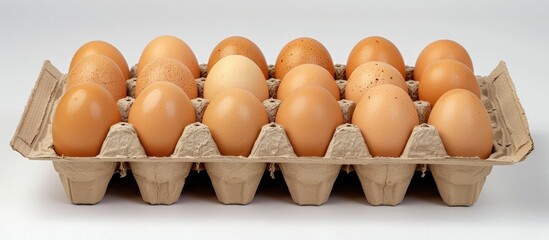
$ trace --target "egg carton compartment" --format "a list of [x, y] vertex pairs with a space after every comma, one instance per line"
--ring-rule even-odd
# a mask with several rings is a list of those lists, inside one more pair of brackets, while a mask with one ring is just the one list
[[[534, 149], [524, 111], [521, 106], [505, 64], [501, 62], [489, 76], [477, 77], [482, 93], [482, 100], [492, 120], [494, 138], [493, 151], [488, 159], [452, 157], [448, 156], [435, 128], [425, 123], [430, 111], [428, 102], [414, 101], [422, 124], [415, 127], [401, 156], [397, 158], [371, 157], [358, 128], [349, 123], [355, 104], [345, 99], [338, 101], [347, 122], [336, 129], [325, 157], [297, 157], [281, 125], [271, 123], [263, 126], [249, 157], [221, 156], [206, 126], [200, 123], [202, 114], [210, 101], [201, 98], [206, 74], [205, 65], [201, 65], [202, 77], [196, 80], [200, 97], [192, 100], [198, 122], [187, 125], [171, 157], [147, 157], [131, 124], [121, 122], [112, 126], [98, 156], [90, 158], [57, 156], [53, 148], [51, 133], [51, 123], [54, 110], [65, 89], [66, 75], [60, 72], [47, 60], [42, 69], [11, 143], [12, 148], [30, 159], [52, 160], [70, 201], [77, 204], [95, 204], [103, 198], [110, 178], [117, 171], [124, 175], [129, 166], [132, 170], [144, 201], [153, 204], [171, 204], [177, 201], [190, 170], [204, 168], [212, 181], [217, 196], [220, 202], [228, 204], [246, 204], [252, 201], [264, 170], [273, 171], [279, 168], [295, 203], [302, 205], [319, 205], [326, 202], [339, 172], [356, 170], [367, 200], [372, 205], [397, 205], [402, 201], [415, 170], [420, 169], [431, 171], [442, 199], [449, 205], [471, 205], [477, 200], [485, 180], [494, 165], [509, 165], [522, 161]], [[280, 80], [272, 78], [267, 80], [271, 97], [263, 103], [273, 123], [280, 101], [275, 96]], [[133, 101], [134, 78], [127, 80], [128, 97], [117, 101], [124, 122]], [[343, 97], [346, 82], [344, 65], [336, 65], [336, 81]], [[417, 100], [417, 82], [409, 79], [414, 68], [407, 67], [409, 93], [413, 100]]]

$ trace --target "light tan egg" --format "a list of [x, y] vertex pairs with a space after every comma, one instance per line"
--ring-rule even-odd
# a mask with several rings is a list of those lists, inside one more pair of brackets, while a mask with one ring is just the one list
[[263, 73], [266, 80], [268, 77], [268, 66], [265, 58], [262, 52], [258, 46], [253, 42], [245, 37], [237, 36], [233, 36], [225, 39], [218, 43], [215, 47], [211, 53], [208, 62], [207, 69], [208, 73], [214, 65], [222, 58], [226, 56], [233, 55], [241, 55], [246, 57], [250, 59], [256, 63]]
[[249, 91], [261, 101], [263, 101], [269, 98], [269, 93], [267, 83], [261, 70], [253, 61], [246, 57], [239, 55], [231, 55], [223, 58], [216, 63], [208, 74], [204, 86], [204, 98], [211, 100], [213, 100], [221, 91], [232, 88], [238, 88]]

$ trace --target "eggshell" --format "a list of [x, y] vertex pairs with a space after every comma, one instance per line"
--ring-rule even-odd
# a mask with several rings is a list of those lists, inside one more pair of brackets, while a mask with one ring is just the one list
[[231, 55], [223, 58], [216, 63], [208, 74], [204, 86], [204, 98], [212, 100], [222, 91], [231, 88], [238, 88], [246, 90], [253, 94], [261, 101], [263, 101], [269, 98], [269, 92], [266, 80], [260, 69], [253, 61], [246, 57], [239, 55]]
[[277, 112], [275, 120], [278, 124], [282, 125], [297, 156], [314, 156], [321, 157], [325, 155], [328, 146], [337, 127], [344, 123], [343, 115], [338, 103], [328, 91], [321, 87], [314, 85], [306, 85], [295, 90], [281, 103]]
[[268, 77], [268, 66], [265, 58], [262, 52], [258, 46], [253, 42], [245, 37], [237, 36], [233, 36], [225, 39], [218, 43], [211, 53], [208, 62], [207, 69], [208, 73], [214, 65], [222, 58], [226, 56], [233, 55], [241, 55], [246, 57], [254, 61], [261, 70], [266, 80]]
[[463, 63], [473, 72], [474, 72], [473, 64], [468, 52], [465, 48], [458, 43], [451, 40], [443, 39], [431, 43], [424, 48], [419, 55], [416, 61], [414, 71], [414, 80], [421, 81], [424, 71], [429, 65], [438, 60], [445, 59], [453, 59]]
[[351, 74], [345, 87], [345, 98], [353, 101], [357, 104], [366, 91], [380, 84], [392, 84], [399, 87], [403, 90], [407, 92], [408, 88], [406, 83], [400, 72], [390, 65], [384, 62], [375, 61], [371, 61], [361, 65]]
[[310, 63], [319, 65], [323, 67], [333, 76], [335, 76], [335, 68], [331, 56], [326, 48], [321, 43], [314, 39], [305, 37], [301, 37], [293, 40], [286, 44], [280, 52], [277, 58], [274, 69], [274, 76], [278, 79], [283, 79], [287, 72], [288, 72], [295, 67], [302, 64]]
[[297, 66], [291, 70], [285, 75], [280, 84], [277, 91], [277, 99], [283, 100], [293, 91], [302, 86], [311, 84], [319, 86], [324, 88], [329, 91], [336, 100], [340, 100], [340, 92], [338, 87], [333, 77], [327, 70], [320, 66], [315, 64], [304, 64]]
[[465, 89], [470, 91], [480, 98], [480, 88], [472, 71], [463, 63], [450, 59], [443, 59], [433, 63], [427, 67], [423, 73], [422, 80], [419, 85], [418, 90], [418, 96], [420, 100], [427, 101], [433, 106], [434, 106], [439, 98], [447, 91], [458, 88]]
[[144, 49], [139, 60], [137, 71], [138, 77], [142, 70], [149, 62], [150, 62], [157, 58], [164, 57], [172, 58], [177, 60], [184, 64], [191, 72], [195, 79], [200, 77], [200, 71], [197, 59], [193, 51], [185, 42], [178, 38], [173, 36], [163, 35], [165, 36], [160, 36], [150, 41]]
[[192, 103], [182, 89], [173, 83], [164, 81], [160, 81], [152, 84], [143, 90], [139, 96], [135, 100], [130, 110], [128, 118], [128, 122], [133, 125], [138, 135], [138, 137], [147, 155], [150, 156], [162, 157], [171, 155], [174, 151], [176, 145], [186, 126], [196, 121], [196, 117]]
[[85, 83], [93, 83], [101, 86], [108, 90], [116, 100], [126, 97], [126, 82], [120, 69], [112, 59], [103, 55], [90, 55], [81, 59], [72, 69], [69, 73], [67, 81], [67, 89], [70, 89], [75, 86]]
[[480, 99], [474, 94], [467, 90], [461, 89], [453, 89], [441, 96], [437, 103], [433, 108], [428, 119], [428, 123], [434, 126], [439, 134], [447, 153], [451, 156], [468, 157], [480, 157], [482, 160], [488, 158], [491, 153], [493, 144], [493, 138], [492, 125], [489, 116]]
[[106, 89], [95, 84], [89, 83], [83, 83], [68, 90], [61, 98], [55, 111], [52, 123], [52, 135], [54, 148], [57, 154], [62, 156], [81, 157], [90, 157], [98, 155], [101, 149], [103, 143], [111, 126], [120, 121], [120, 115], [116, 101]]
[[389, 64], [399, 71], [404, 79], [406, 76], [406, 72], [404, 60], [399, 50], [392, 42], [385, 38], [378, 36], [371, 36], [363, 39], [354, 46], [349, 55], [346, 66], [346, 78], [349, 79], [354, 70], [364, 63], [372, 61], [381, 61]]
[[243, 156], [247, 157], [250, 153], [263, 125], [269, 123], [267, 113], [262, 103], [252, 94], [248, 91], [236, 88], [232, 88], [221, 92], [211, 101], [205, 111], [203, 118], [203, 123], [208, 127], [219, 150], [222, 155], [237, 156]]
[[399, 87], [389, 84], [383, 84], [374, 87], [367, 91], [358, 103], [355, 108], [351, 122], [358, 126], [372, 156], [395, 157], [399, 157], [402, 153], [411, 134], [414, 127], [419, 124], [419, 118], [414, 103], [407, 93]]
[[167, 81], [175, 84], [183, 90], [190, 99], [195, 99], [198, 95], [198, 91], [194, 77], [188, 68], [180, 62], [171, 58], [162, 57], [154, 60], [145, 66], [141, 73], [137, 79], [135, 89], [135, 96], [138, 97], [141, 92], [152, 83], [159, 81]]
[[92, 41], [87, 43], [83, 45], [77, 50], [72, 59], [70, 64], [69, 73], [73, 67], [78, 62], [83, 58], [87, 56], [99, 54], [100, 55], [104, 55], [110, 58], [117, 64], [123, 75], [126, 80], [130, 78], [129, 68], [126, 60], [123, 56], [118, 49], [109, 43], [102, 41], [95, 40], [97, 41]]

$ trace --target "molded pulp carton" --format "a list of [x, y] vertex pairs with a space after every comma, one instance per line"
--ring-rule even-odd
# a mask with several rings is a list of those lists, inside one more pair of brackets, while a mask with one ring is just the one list
[[[431, 171], [442, 199], [448, 205], [470, 206], [477, 200], [487, 177], [495, 165], [509, 165], [522, 161], [534, 149], [524, 111], [520, 103], [505, 64], [501, 62], [490, 75], [477, 78], [482, 94], [481, 98], [491, 118], [494, 136], [493, 152], [488, 159], [452, 157], [448, 156], [435, 128], [425, 123], [431, 109], [427, 102], [417, 101], [417, 90], [418, 82], [411, 80], [413, 68], [407, 68], [409, 92], [417, 108], [421, 124], [415, 127], [401, 156], [397, 158], [372, 157], [358, 128], [349, 123], [354, 107], [354, 102], [344, 99], [339, 101], [346, 122], [336, 129], [325, 157], [297, 157], [281, 125], [275, 124], [274, 120], [280, 101], [275, 98], [277, 88], [280, 81], [272, 78], [267, 80], [271, 98], [263, 102], [272, 122], [263, 126], [249, 157], [221, 156], [206, 126], [199, 122], [209, 101], [201, 97], [206, 74], [206, 65], [201, 65], [203, 77], [196, 80], [200, 97], [192, 100], [198, 121], [186, 127], [171, 157], [147, 157], [131, 124], [126, 123], [128, 112], [134, 100], [135, 77], [127, 81], [128, 97], [117, 101], [123, 121], [112, 126], [98, 156], [90, 158], [59, 156], [54, 151], [51, 134], [52, 117], [57, 104], [65, 89], [66, 75], [59, 71], [47, 60], [41, 71], [11, 143], [12, 148], [28, 158], [53, 161], [70, 202], [77, 204], [95, 204], [103, 199], [108, 183], [116, 170], [124, 175], [127, 169], [131, 169], [140, 189], [143, 200], [151, 204], [171, 204], [177, 201], [191, 169], [205, 169], [211, 180], [219, 201], [226, 204], [246, 204], [251, 202], [264, 172], [280, 169], [294, 202], [301, 205], [321, 205], [327, 201], [335, 181], [340, 171], [356, 171], [368, 202], [373, 205], [397, 205], [402, 201], [414, 173], [417, 169]], [[344, 97], [345, 75], [345, 66], [336, 64], [336, 81]], [[272, 65], [269, 76], [273, 76]]]

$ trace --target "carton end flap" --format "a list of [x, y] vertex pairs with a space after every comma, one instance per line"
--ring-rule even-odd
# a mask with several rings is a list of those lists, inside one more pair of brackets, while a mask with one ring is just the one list
[[60, 71], [51, 64], [51, 62], [46, 60], [43, 65], [34, 87], [30, 95], [15, 133], [10, 143], [11, 147], [26, 157], [28, 157], [34, 142], [40, 130], [40, 126], [45, 122], [48, 111], [46, 111], [52, 104], [55, 99], [53, 99], [52, 94], [55, 90], [59, 82], [63, 75]]

